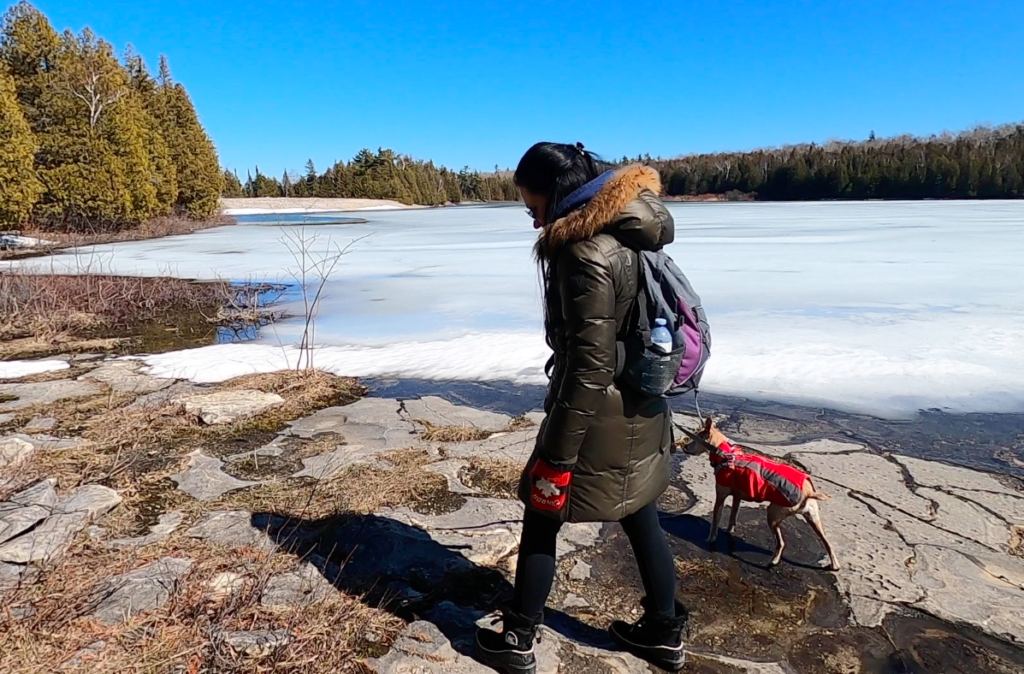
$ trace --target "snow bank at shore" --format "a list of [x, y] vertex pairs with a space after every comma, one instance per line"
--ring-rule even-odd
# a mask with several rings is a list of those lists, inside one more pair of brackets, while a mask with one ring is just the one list
[[321, 198], [233, 198], [221, 200], [224, 215], [251, 215], [274, 214], [315, 213], [378, 210], [393, 210], [415, 208], [396, 201], [371, 199]]
[[0, 361], [0, 379], [17, 379], [27, 377], [33, 375], [56, 371], [69, 369], [70, 365], [66, 362], [61, 360], [51, 360], [19, 361]]

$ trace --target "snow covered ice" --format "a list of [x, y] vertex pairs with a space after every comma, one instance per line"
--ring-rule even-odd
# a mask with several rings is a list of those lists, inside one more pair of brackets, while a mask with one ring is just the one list
[[[926, 407], [958, 411], [1024, 412], [1024, 206], [1023, 202], [932, 202], [672, 204], [678, 240], [668, 249], [702, 296], [710, 317], [714, 344], [703, 387], [714, 392], [834, 407], [888, 416], [906, 416]], [[47, 260], [46, 267], [73, 271], [87, 257], [95, 268], [118, 273], [286, 282], [297, 265], [283, 243], [284, 231], [316, 236], [314, 255], [358, 240], [327, 285], [316, 327], [315, 365], [344, 375], [511, 381], [541, 384], [547, 351], [543, 341], [538, 272], [530, 254], [535, 235], [522, 208], [490, 206], [364, 213], [368, 224], [316, 225], [339, 214], [311, 213], [293, 217], [294, 226], [238, 225], [178, 237], [101, 246]], [[302, 321], [291, 319], [264, 330], [260, 343], [215, 346], [146, 358], [153, 373], [211, 382], [250, 372], [295, 366]]]
[[0, 361], [0, 379], [18, 379], [34, 375], [69, 369], [70, 367], [69, 363], [61, 360], [41, 360], [25, 361], [13, 360], [11, 361]]

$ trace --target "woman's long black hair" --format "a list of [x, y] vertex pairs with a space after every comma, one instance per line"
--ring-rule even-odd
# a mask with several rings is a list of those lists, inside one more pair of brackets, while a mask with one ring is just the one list
[[547, 209], [545, 215], [545, 223], [550, 224], [555, 220], [557, 206], [564, 198], [580, 187], [596, 178], [610, 167], [595, 154], [585, 150], [582, 143], [570, 144], [547, 142], [539, 142], [531, 147], [522, 157], [514, 174], [514, 181], [516, 185], [538, 195], [547, 197]]
[[[513, 178], [516, 185], [538, 195], [548, 197], [544, 221], [548, 226], [565, 213], [557, 213], [557, 208], [564, 198], [612, 167], [593, 153], [585, 150], [582, 142], [574, 145], [549, 142], [539, 142], [532, 146], [521, 158]], [[547, 260], [539, 258], [543, 295], [547, 344], [552, 348], [548, 297], [551, 290], [552, 272]], [[546, 374], [551, 375], [552, 359], [545, 368]]]

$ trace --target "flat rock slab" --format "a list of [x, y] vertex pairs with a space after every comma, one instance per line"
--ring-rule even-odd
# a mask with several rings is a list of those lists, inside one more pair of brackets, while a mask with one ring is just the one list
[[[489, 498], [468, 498], [460, 509], [452, 513], [440, 515], [425, 515], [404, 507], [387, 511], [386, 515], [398, 521], [423, 530], [435, 541], [442, 546], [457, 550], [471, 562], [484, 566], [496, 566], [500, 560], [515, 552], [518, 548], [522, 524], [523, 506], [517, 501]], [[597, 523], [566, 524], [559, 535], [557, 553], [562, 555], [596, 544], [600, 537], [601, 525]]]
[[254, 660], [260, 660], [268, 657], [278, 650], [288, 645], [292, 640], [291, 634], [286, 630], [257, 630], [253, 631], [226, 631], [219, 634], [218, 643], [231, 651], [234, 655]]
[[398, 521], [426, 531], [432, 539], [442, 546], [456, 549], [471, 562], [486, 566], [495, 566], [501, 559], [514, 552], [518, 547], [521, 528], [522, 506], [516, 502], [498, 499], [470, 498], [463, 507], [453, 513], [442, 515], [424, 515], [404, 507], [388, 511], [386, 515]]
[[155, 408], [178, 404], [179, 400], [190, 396], [203, 394], [211, 391], [211, 386], [198, 385], [188, 381], [178, 381], [168, 380], [172, 382], [170, 386], [161, 390], [140, 396], [130, 403], [127, 407], [128, 409]]
[[0, 437], [0, 467], [17, 465], [26, 460], [37, 451], [55, 451], [73, 449], [86, 446], [89, 442], [79, 439], [59, 439], [44, 435], [29, 435], [20, 433]]
[[[899, 465], [877, 454], [869, 453], [838, 454], [805, 453], [794, 450], [791, 455], [809, 469], [814, 478], [818, 478], [816, 485], [820, 491], [835, 492], [837, 485], [845, 489], [867, 494], [917, 517], [928, 519], [934, 518], [933, 506], [928, 500], [917, 495], [910, 488]], [[823, 480], [830, 481], [833, 485], [823, 484]]]
[[12, 436], [8, 436], [0, 439], [0, 467], [11, 466], [18, 465], [30, 457], [35, 452], [35, 446], [26, 437]]
[[170, 476], [180, 490], [200, 501], [214, 500], [231, 491], [256, 485], [260, 483], [240, 480], [222, 471], [223, 462], [219, 459], [203, 455], [198, 449], [190, 454], [189, 462], [185, 471]]
[[782, 457], [791, 454], [845, 454], [857, 452], [870, 453], [867, 447], [861, 444], [845, 442], [828, 439], [820, 439], [797, 445], [769, 445], [757, 443], [744, 443], [743, 447], [748, 447], [758, 452], [771, 456]]
[[292, 423], [286, 433], [294, 436], [308, 439], [327, 433], [336, 433], [341, 435], [349, 446], [380, 450], [384, 451], [414, 447], [420, 444], [415, 425], [401, 416], [401, 404], [397, 400], [374, 398], [364, 398], [350, 405], [322, 410], [308, 418]]
[[960, 490], [990, 492], [1009, 495], [1024, 498], [1024, 494], [1005, 485], [990, 474], [965, 468], [932, 461], [927, 461], [904, 456], [894, 456], [895, 461], [905, 467], [918, 485], [933, 487], [954, 487]]
[[497, 432], [507, 430], [512, 420], [509, 416], [457, 405], [438, 397], [426, 397], [420, 399], [403, 401], [403, 405], [407, 418], [415, 422], [425, 422], [434, 426], [463, 426], [490, 432]]
[[328, 434], [342, 434], [344, 426], [348, 423], [347, 407], [331, 407], [320, 410], [309, 416], [290, 423], [285, 434], [305, 439], [312, 439], [318, 436]]
[[105, 384], [115, 391], [128, 393], [147, 394], [165, 389], [174, 384], [174, 380], [150, 376], [139, 372], [143, 365], [142, 361], [128, 360], [120, 360], [107, 362], [81, 376], [79, 380], [95, 381]]
[[29, 570], [26, 566], [18, 564], [12, 564], [0, 562], [0, 591], [4, 591], [18, 586], [24, 579], [25, 574]]
[[51, 431], [58, 425], [58, 420], [51, 417], [36, 417], [23, 427], [23, 432], [30, 434], [46, 433]]
[[[1000, 559], [972, 558], [951, 550], [929, 546], [917, 546], [917, 566], [913, 573], [914, 580], [924, 588], [925, 596], [915, 605], [926, 612], [953, 623], [963, 622], [977, 626], [985, 631], [1015, 643], [1024, 643], [1024, 636], [1021, 632], [1021, 621], [1024, 614], [1024, 562], [1007, 557]], [[1016, 568], [1008, 572], [1010, 564]]]
[[163, 540], [181, 525], [184, 520], [184, 513], [173, 511], [159, 516], [157, 524], [152, 525], [148, 533], [137, 537], [114, 539], [107, 542], [110, 547], [121, 548], [141, 547], [154, 544]]
[[246, 511], [218, 511], [205, 514], [187, 533], [192, 538], [208, 540], [215, 544], [233, 547], [251, 547], [261, 549], [270, 550], [275, 548], [275, 543], [261, 530], [252, 525], [252, 514]]
[[162, 558], [136, 570], [108, 579], [96, 590], [97, 604], [89, 616], [106, 624], [113, 624], [124, 621], [136, 615], [162, 607], [177, 590], [182, 578], [186, 575], [193, 565], [193, 561], [189, 559], [171, 558]]
[[219, 573], [212, 577], [205, 585], [205, 598], [212, 603], [217, 604], [238, 593], [245, 587], [247, 580], [245, 576], [238, 573], [228, 571]]
[[456, 459], [449, 459], [424, 466], [424, 470], [441, 475], [446, 479], [448, 491], [456, 494], [467, 495], [477, 494], [475, 490], [467, 486], [461, 481], [460, 472], [469, 465], [468, 460]]
[[217, 391], [213, 393], [187, 396], [176, 400], [184, 405], [186, 413], [193, 414], [209, 425], [229, 424], [258, 415], [285, 402], [280, 395], [253, 390], [242, 389], [238, 390]]
[[350, 445], [342, 445], [337, 450], [313, 457], [302, 459], [303, 469], [291, 476], [296, 478], [307, 477], [320, 480], [329, 478], [352, 466], [359, 465], [369, 465], [384, 469], [391, 468], [390, 464], [378, 458], [384, 450], [370, 447]]
[[445, 452], [450, 457], [465, 458], [484, 457], [512, 462], [525, 465], [534, 450], [536, 443], [538, 428], [534, 427], [526, 430], [500, 433], [483, 440], [460, 443], [452, 443], [445, 445]]
[[261, 596], [261, 605], [268, 607], [305, 607], [322, 601], [337, 591], [331, 583], [324, 577], [319, 569], [310, 563], [304, 563], [298, 569], [278, 574], [270, 578]]
[[104, 389], [100, 384], [90, 381], [57, 380], [48, 382], [15, 384], [6, 384], [0, 385], [0, 394], [4, 394], [17, 397], [17, 399], [0, 404], [0, 411], [15, 411], [28, 408], [37, 405], [47, 405], [63, 400], [95, 396], [104, 393]]
[[50, 479], [38, 483], [16, 494], [6, 502], [0, 503], [0, 543], [4, 543], [29, 529], [52, 514], [58, 502], [58, 498], [55, 488], [55, 480]]
[[60, 500], [54, 509], [54, 513], [35, 528], [0, 545], [0, 562], [24, 564], [54, 560], [60, 556], [78, 533], [82, 531], [91, 521], [115, 507], [123, 498], [114, 490], [98, 485], [85, 485], [77, 488]]

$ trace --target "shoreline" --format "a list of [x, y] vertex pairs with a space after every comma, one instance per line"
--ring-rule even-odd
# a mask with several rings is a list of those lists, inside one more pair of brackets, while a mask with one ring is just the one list
[[343, 212], [421, 209], [427, 207], [418, 205], [408, 205], [394, 200], [378, 199], [297, 197], [245, 197], [241, 198], [221, 198], [222, 213], [227, 216], [244, 215]]
[[[207, 597], [212, 583], [244, 607], [274, 606], [274, 614], [210, 614], [221, 630], [256, 630], [289, 616], [278, 647], [290, 658], [303, 646], [294, 636], [336, 626], [337, 618], [310, 607], [338, 602], [346, 613], [380, 625], [368, 671], [438, 670], [437, 653], [451, 671], [477, 671], [466, 655], [475, 624], [510, 590], [518, 552], [522, 506], [514, 494], [522, 468], [532, 453], [542, 415], [487, 411], [500, 403], [522, 411], [538, 405], [538, 386], [509, 392], [501, 385], [397, 380], [352, 380], [304, 370], [250, 376], [210, 385], [153, 377], [135, 360], [77, 357], [65, 368], [0, 386], [4, 446], [17, 451], [17, 468], [0, 466], [3, 507], [26, 521], [0, 548], [0, 591], [19, 617], [0, 622], [27, 643], [46, 626], [65, 641], [76, 633], [49, 621], [51, 603], [90, 606], [115, 635], [133, 628], [120, 605], [158, 625], [193, 620], [192, 604], [170, 601], [172, 595]], [[802, 522], [787, 523], [783, 564], [768, 569], [774, 544], [761, 507], [744, 504], [734, 536], [707, 543], [715, 486], [707, 458], [673, 453], [670, 484], [657, 506], [679, 577], [677, 597], [692, 613], [687, 652], [709, 674], [793, 671], [834, 674], [829, 662], [844, 662], [848, 671], [880, 671], [879, 663], [906, 662], [905, 671], [936, 671], [929, 663], [946, 662], [956, 671], [1019, 672], [1024, 656], [1020, 634], [1024, 596], [1024, 481], [917, 457], [903, 444], [907, 436], [870, 437], [872, 419], [708, 396], [707, 409], [725, 418], [722, 431], [749, 450], [805, 468], [830, 497], [821, 514], [841, 562], [838, 572], [825, 570], [821, 546]], [[641, 590], [625, 535], [615, 525], [566, 524], [540, 657], [557, 668], [646, 672], [648, 668], [604, 643], [602, 628], [636, 608]], [[40, 490], [67, 505], [96, 499], [87, 517], [71, 518], [23, 505]], [[107, 655], [139, 653], [133, 642], [107, 638], [95, 648]], [[151, 600], [139, 579], [152, 575], [175, 589]], [[88, 601], [121, 580], [124, 588], [113, 607]], [[57, 662], [99, 638], [88, 634], [52, 657]], [[692, 427], [697, 419], [681, 411], [673, 416], [677, 427]], [[108, 474], [101, 486], [80, 480], [84, 474]], [[917, 424], [903, 423], [904, 432], [926, 435]], [[343, 636], [330, 647], [361, 646]], [[44, 565], [56, 562], [61, 573], [46, 575]], [[45, 533], [46, 555], [35, 552]]]

